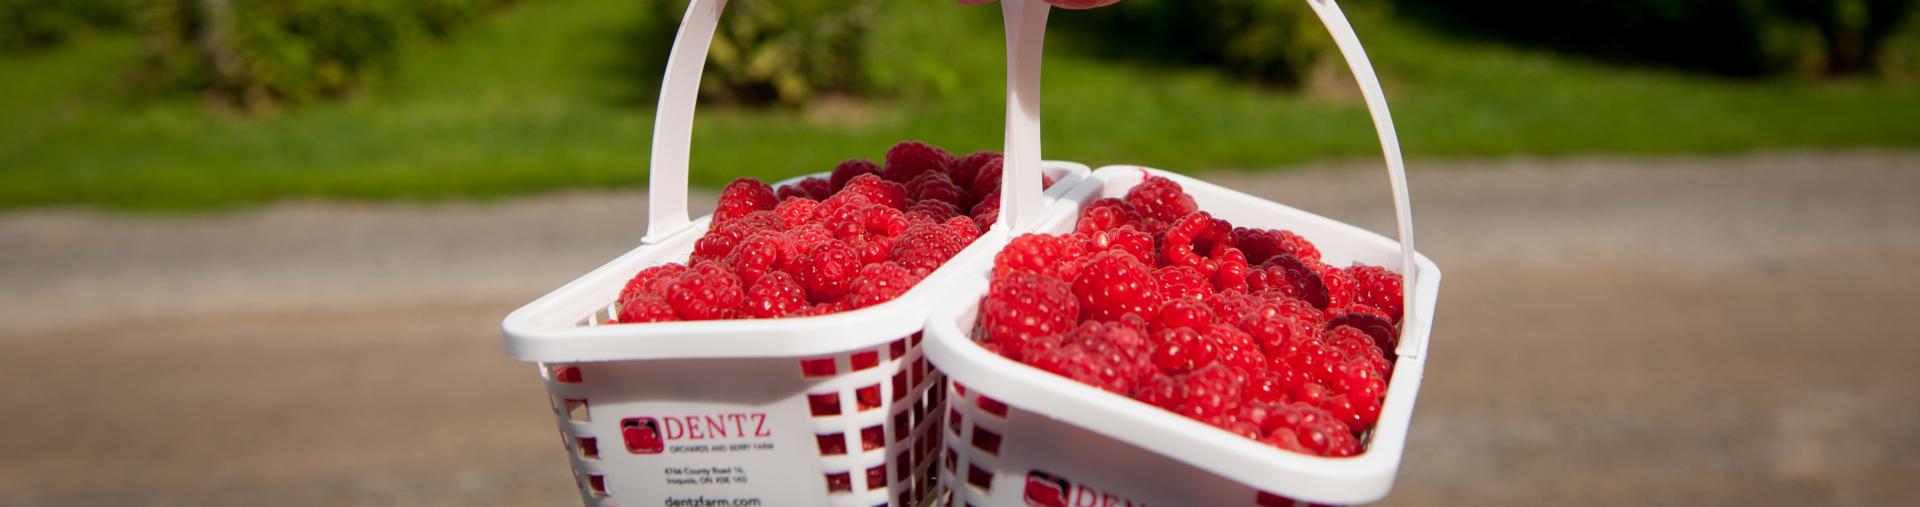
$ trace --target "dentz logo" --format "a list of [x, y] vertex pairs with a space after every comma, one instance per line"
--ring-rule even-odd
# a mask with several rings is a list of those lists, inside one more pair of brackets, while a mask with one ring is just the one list
[[666, 441], [688, 440], [692, 441], [737, 438], [763, 438], [773, 436], [767, 426], [765, 413], [729, 413], [725, 414], [695, 415], [656, 418], [652, 417], [637, 417], [623, 419], [620, 425], [622, 436], [628, 450], [635, 454], [658, 454], [664, 451]]

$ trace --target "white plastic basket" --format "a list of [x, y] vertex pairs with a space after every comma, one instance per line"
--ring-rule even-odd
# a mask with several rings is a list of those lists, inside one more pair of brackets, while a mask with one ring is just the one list
[[[1000, 223], [894, 301], [844, 313], [802, 318], [603, 325], [618, 310], [612, 305], [628, 279], [644, 268], [688, 259], [710, 218], [688, 219], [686, 179], [696, 95], [707, 51], [725, 0], [693, 0], [672, 48], [656, 118], [650, 174], [648, 230], [641, 246], [511, 313], [503, 322], [506, 350], [514, 358], [538, 363], [584, 504], [591, 505], [827, 505], [844, 506], [915, 505], [938, 489], [930, 470], [940, 437], [941, 381], [920, 353], [921, 331], [931, 310], [949, 300], [959, 269], [994, 254], [1017, 224], [1033, 222], [1090, 171], [1082, 164], [1039, 161], [1037, 129], [1023, 107], [1010, 104]], [[1041, 189], [1042, 174], [1057, 182], [1050, 191]]]
[[[1142, 171], [1171, 178], [1193, 195], [1200, 208], [1239, 226], [1289, 229], [1314, 242], [1329, 264], [1364, 263], [1398, 267], [1405, 279], [1405, 307], [1396, 363], [1377, 426], [1367, 435], [1365, 452], [1350, 458], [1322, 458], [1284, 451], [1131, 399], [1001, 357], [975, 344], [970, 334], [980, 298], [987, 291], [986, 261], [975, 259], [959, 297], [968, 303], [935, 311], [928, 325], [927, 355], [949, 379], [948, 443], [942, 454], [942, 479], [951, 491], [948, 506], [1272, 505], [1364, 503], [1385, 497], [1396, 474], [1423, 372], [1441, 273], [1430, 260], [1416, 253], [1402, 161], [1382, 92], [1350, 26], [1333, 0], [1307, 0], [1330, 31], [1361, 85], [1385, 152], [1401, 239], [1398, 243], [1366, 230], [1184, 176], [1132, 166], [1103, 167], [1066, 198], [1081, 205], [1101, 197], [1118, 197], [1143, 180]], [[1047, 6], [1039, 1], [1002, 1], [1010, 25], [1023, 26], [1019, 60], [1037, 62]], [[1034, 230], [1071, 232], [1077, 213], [1069, 206], [1058, 206]], [[1015, 77], [1015, 88], [1037, 94], [1037, 68]]]

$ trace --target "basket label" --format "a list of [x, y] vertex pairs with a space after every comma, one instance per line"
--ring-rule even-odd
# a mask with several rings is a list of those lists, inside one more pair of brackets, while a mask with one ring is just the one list
[[628, 450], [634, 454], [651, 454], [712, 453], [774, 450], [775, 444], [770, 441], [751, 442], [707, 443], [714, 440], [768, 439], [773, 436], [765, 413], [727, 413], [720, 414], [656, 417], [636, 417], [624, 419], [621, 423], [622, 436]]
[[1085, 484], [1076, 484], [1054, 474], [1034, 469], [1027, 476], [1023, 492], [1023, 499], [1028, 507], [1149, 507], [1151, 505], [1122, 497], [1118, 495], [1097, 490]]

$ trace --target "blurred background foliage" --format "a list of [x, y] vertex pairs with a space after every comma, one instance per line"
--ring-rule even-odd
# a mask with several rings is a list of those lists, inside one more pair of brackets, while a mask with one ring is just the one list
[[[299, 197], [368, 199], [504, 197], [555, 188], [644, 183], [651, 115], [665, 57], [687, 0], [0, 0], [0, 209], [72, 204], [138, 209], [199, 209]], [[1920, 146], [1920, 44], [1912, 0], [1349, 0], [1343, 3], [1385, 80], [1410, 154], [1422, 158], [1584, 153], [1700, 153], [1810, 147]], [[1344, 68], [1303, 1], [1219, 0], [1126, 0], [1111, 9], [1054, 12], [1048, 45], [1044, 110], [1048, 157], [1091, 163], [1142, 163], [1178, 169], [1269, 168], [1319, 158], [1372, 156], [1378, 149]], [[894, 141], [916, 137], [964, 151], [997, 147], [1002, 117], [1004, 52], [998, 8], [932, 0], [732, 0], [709, 59], [695, 139], [696, 182], [716, 185], [741, 174], [771, 178], [827, 169], [839, 159], [875, 155]]]

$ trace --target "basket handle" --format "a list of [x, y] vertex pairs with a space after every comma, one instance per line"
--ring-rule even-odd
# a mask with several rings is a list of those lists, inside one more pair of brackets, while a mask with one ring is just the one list
[[[1403, 326], [1410, 330], [1422, 325], [1415, 302], [1416, 282], [1419, 275], [1410, 199], [1403, 158], [1392, 117], [1378, 79], [1354, 30], [1335, 0], [1305, 0], [1326, 27], [1360, 87], [1382, 148], [1390, 181], [1400, 242], [1403, 280]], [[1001, 0], [1008, 31], [1009, 57], [1009, 99], [1006, 164], [1008, 176], [1015, 173], [1013, 167], [1038, 166], [1038, 108], [1041, 43], [1048, 6], [1040, 0]], [[1423, 354], [1426, 344], [1402, 341], [1395, 352], [1402, 356], [1417, 357]], [[1015, 202], [1002, 201], [1002, 221], [1007, 220], [1007, 212]], [[1010, 189], [1023, 182], [1006, 178], [1002, 184]]]
[[[643, 243], [657, 243], [691, 225], [688, 209], [688, 177], [693, 117], [710, 44], [728, 0], [691, 0], [672, 46], [659, 99], [653, 132], [649, 179], [649, 223]], [[1040, 46], [1048, 5], [1039, 1], [1009, 0], [1007, 5], [1009, 76], [1030, 77], [1028, 81], [1010, 79], [1000, 223], [1024, 228], [1039, 219], [1042, 211], [1038, 106]]]

